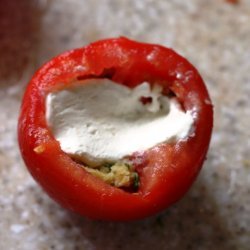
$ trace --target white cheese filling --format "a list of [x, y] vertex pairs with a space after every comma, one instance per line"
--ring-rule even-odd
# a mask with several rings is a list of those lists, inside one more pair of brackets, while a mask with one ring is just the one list
[[169, 98], [161, 94], [161, 88], [156, 85], [151, 89], [149, 83], [145, 82], [132, 89], [107, 79], [90, 79], [71, 85], [69, 88], [48, 94], [46, 100], [46, 116], [47, 122], [54, 136], [59, 142], [63, 151], [76, 158], [91, 165], [97, 165], [107, 161], [115, 162], [137, 151], [141, 151], [149, 149], [158, 144], [175, 140], [183, 139], [187, 137], [193, 123], [193, 118], [190, 112], [183, 112], [175, 98]]

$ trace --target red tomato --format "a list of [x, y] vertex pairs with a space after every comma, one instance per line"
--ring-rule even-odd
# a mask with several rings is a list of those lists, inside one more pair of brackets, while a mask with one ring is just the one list
[[[195, 68], [185, 59], [170, 49], [157, 45], [141, 43], [122, 38], [98, 41], [86, 47], [69, 51], [57, 56], [38, 70], [30, 82], [24, 95], [18, 127], [19, 144], [23, 158], [31, 174], [49, 195], [64, 207], [82, 215], [97, 219], [110, 220], [130, 220], [142, 218], [159, 212], [181, 198], [192, 184], [200, 169], [207, 153], [212, 129], [213, 113], [211, 102], [208, 93], [201, 77]], [[194, 118], [194, 123], [192, 132], [187, 139], [165, 144], [161, 144], [143, 152], [133, 154], [131, 158], [140, 177], [140, 188], [135, 192], [130, 192], [111, 186], [87, 172], [77, 163], [61, 150], [59, 143], [54, 137], [47, 125], [45, 117], [45, 98], [47, 93], [56, 89], [60, 89], [80, 79], [97, 78], [107, 77], [118, 83], [132, 88], [146, 80], [151, 84], [157, 83], [163, 87], [165, 93], [173, 92], [185, 111], [191, 111]]]

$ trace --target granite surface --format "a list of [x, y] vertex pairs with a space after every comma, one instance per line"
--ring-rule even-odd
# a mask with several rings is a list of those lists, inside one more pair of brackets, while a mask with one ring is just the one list
[[[203, 250], [214, 249], [227, 250], [234, 249], [245, 250], [250, 249], [250, 73], [250, 0], [235, 1], [215, 0], [174, 0], [170, 1], [162, 0], [47, 0], [20, 0], [4, 1], [0, 2], [0, 217], [0, 249], [6, 250], [17, 249], [84, 249], [88, 250], [145, 249], [174, 249], [178, 250], [193, 249]], [[176, 204], [160, 214], [144, 220], [128, 223], [117, 223], [94, 221], [80, 217], [63, 209], [50, 199], [33, 180], [27, 171], [21, 159], [17, 146], [16, 129], [19, 106], [24, 89], [34, 70], [55, 55], [70, 48], [80, 47], [100, 38], [121, 36], [121, 35], [143, 41], [158, 43], [172, 48], [188, 58], [199, 69], [207, 84], [215, 107], [215, 120], [213, 137], [207, 160], [197, 180], [186, 196]]]

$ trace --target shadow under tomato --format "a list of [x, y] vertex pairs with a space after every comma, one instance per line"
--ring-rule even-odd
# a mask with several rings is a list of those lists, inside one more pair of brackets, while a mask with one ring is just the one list
[[33, 64], [39, 42], [40, 32], [41, 18], [43, 11], [39, 0], [12, 0], [10, 1], [0, 1], [0, 81], [11, 79], [19, 79], [23, 73], [28, 64]]
[[[97, 221], [92, 221], [74, 214], [69, 213], [68, 223], [69, 229], [76, 227], [80, 233], [78, 233], [76, 244], [76, 249], [81, 249], [81, 236], [84, 242], [89, 241], [94, 249], [101, 250], [117, 250], [115, 249], [128, 250], [134, 249], [141, 250], [146, 250], [153, 249], [158, 250], [173, 249], [177, 250], [196, 249], [217, 249], [226, 250], [235, 249], [232, 244], [232, 236], [230, 232], [227, 228], [226, 223], [219, 214], [220, 212], [217, 204], [207, 188], [201, 174], [198, 179], [186, 196], [176, 204], [160, 214], [144, 220], [125, 223], [117, 223]], [[70, 236], [67, 240], [73, 240]]]
[[[231, 237], [230, 233], [225, 226], [225, 222], [219, 217], [217, 205], [207, 193], [205, 187], [198, 181], [193, 188], [201, 189], [203, 194], [197, 198], [193, 197], [188, 194], [182, 201], [160, 214], [141, 221], [126, 223], [117, 223], [92, 221], [81, 218], [76, 215], [70, 215], [73, 225], [79, 227], [84, 238], [89, 240], [96, 247], [93, 249], [102, 250], [106, 249], [111, 250], [119, 249], [124, 250], [138, 249], [136, 250], [146, 250], [153, 249], [157, 250], [170, 249], [183, 250], [190, 249], [218, 249], [225, 250], [234, 249], [227, 240]], [[211, 203], [211, 209], [207, 210], [203, 210], [203, 204], [207, 202]]]
[[[94, 221], [77, 215], [67, 211], [48, 198], [36, 185], [32, 190], [25, 190], [31, 195], [30, 199], [34, 201], [34, 205], [42, 209], [40, 212], [44, 218], [39, 218], [38, 232], [44, 234], [48, 234], [49, 240], [43, 243], [52, 249], [59, 243], [68, 249], [101, 250], [158, 250], [209, 250], [214, 249], [223, 250], [240, 249], [235, 244], [242, 244], [236, 241], [237, 235], [228, 229], [228, 222], [221, 213], [222, 210], [217, 203], [205, 176], [203, 171], [200, 175], [189, 192], [176, 204], [159, 214], [143, 220], [131, 222], [112, 222]], [[209, 162], [213, 156], [211, 153], [205, 167], [209, 168]]]

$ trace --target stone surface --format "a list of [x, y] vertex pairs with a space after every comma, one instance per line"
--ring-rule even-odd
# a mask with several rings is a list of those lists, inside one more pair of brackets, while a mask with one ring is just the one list
[[[237, 1], [175, 0], [171, 1], [159, 0], [85, 0], [42, 0], [0, 1], [0, 151], [0, 249], [84, 249], [88, 250], [145, 249], [196, 249], [200, 250], [217, 249], [226, 250], [233, 249], [248, 250], [250, 245], [250, 116], [250, 0]], [[36, 68], [57, 54], [71, 48], [80, 47], [100, 38], [120, 36], [121, 35], [143, 41], [157, 43], [173, 48], [186, 57], [199, 69], [207, 84], [215, 107], [215, 118], [214, 131], [208, 158], [197, 180], [187, 195], [179, 202], [159, 215], [140, 221], [128, 223], [117, 223], [93, 221], [80, 217], [62, 209], [44, 193], [27, 172], [19, 154], [16, 135], [16, 126], [21, 97], [26, 85]]]

